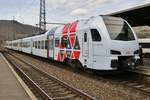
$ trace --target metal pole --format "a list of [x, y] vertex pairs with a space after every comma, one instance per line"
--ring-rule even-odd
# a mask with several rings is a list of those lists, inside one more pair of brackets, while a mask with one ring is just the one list
[[46, 31], [46, 15], [45, 4], [45, 0], [40, 0], [40, 10], [39, 23], [40, 32], [41, 32], [43, 31], [41, 30]]
[[15, 20], [15, 16], [13, 16], [12, 27], [13, 25], [12, 29], [13, 27], [13, 40], [17, 39], [16, 38], [15, 29], [15, 22], [14, 24]]

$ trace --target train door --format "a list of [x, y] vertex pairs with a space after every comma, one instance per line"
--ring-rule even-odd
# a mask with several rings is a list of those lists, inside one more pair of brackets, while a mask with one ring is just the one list
[[96, 69], [100, 69], [97, 67], [103, 67], [105, 63], [106, 63], [104, 59], [105, 59], [106, 53], [106, 49], [104, 44], [107, 44], [103, 42], [101, 37], [100, 32], [99, 30], [95, 28], [96, 29], [92, 28], [94, 29], [90, 29], [90, 31], [92, 42], [92, 51], [93, 49], [92, 54], [93, 58], [92, 56], [93, 60], [92, 58], [93, 68]]
[[91, 38], [90, 34], [90, 31], [88, 30], [84, 32], [83, 37], [83, 42], [82, 40], [83, 44], [82, 42], [83, 48], [82, 50], [84, 51], [82, 51], [83, 55], [83, 66], [90, 68], [92, 68], [92, 63], [91, 62], [92, 58], [91, 53], [91, 45], [92, 47], [91, 42], [90, 36]]
[[49, 36], [49, 40], [48, 38], [49, 46], [49, 58], [52, 59], [54, 58], [54, 35], [52, 34], [50, 35]]
[[54, 48], [54, 52], [55, 50], [54, 55], [54, 60], [58, 60], [58, 54], [60, 49], [59, 46], [60, 41], [59, 37], [57, 37], [56, 36], [55, 41], [54, 45], [55, 43]]

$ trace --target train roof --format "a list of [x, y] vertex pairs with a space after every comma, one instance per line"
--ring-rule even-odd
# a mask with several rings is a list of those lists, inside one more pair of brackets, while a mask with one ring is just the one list
[[[93, 18], [102, 17], [108, 19], [112, 18], [115, 19], [119, 19], [117, 18], [112, 16], [105, 15], [101, 15], [97, 16], [93, 16], [89, 18], [85, 19], [77, 20], [73, 22], [79, 22], [79, 24], [77, 25], [82, 26], [77, 28], [80, 30], [80, 28], [84, 29], [85, 28], [89, 27], [91, 25], [90, 21], [91, 22]], [[55, 33], [56, 32], [62, 32], [59, 30], [62, 30], [64, 25], [57, 27], [55, 27], [51, 28], [45, 32], [39, 33], [34, 33], [25, 37], [24, 37], [17, 39], [16, 40], [27, 38], [40, 36], [43, 35], [50, 35]], [[67, 23], [70, 24], [72, 23]], [[10, 40], [13, 41], [14, 41], [14, 40]], [[120, 19], [122, 19], [121, 17]], [[66, 23], [65, 25], [67, 25]]]
[[50, 29], [48, 29], [50, 30], [45, 33], [47, 35], [54, 34], [58, 27], [54, 27]]

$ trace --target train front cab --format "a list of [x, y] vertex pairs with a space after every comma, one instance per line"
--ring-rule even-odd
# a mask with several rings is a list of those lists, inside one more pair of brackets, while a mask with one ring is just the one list
[[90, 22], [90, 28], [86, 29], [86, 30], [83, 35], [82, 44], [82, 56], [81, 61], [83, 66], [87, 68], [98, 70], [112, 70], [123, 69], [134, 68], [136, 65], [136, 63], [139, 58], [138, 51], [139, 51], [139, 47], [136, 35], [131, 28], [127, 22], [120, 18], [111, 17], [107, 16], [102, 16], [104, 17], [100, 17], [93, 19], [93, 22]]

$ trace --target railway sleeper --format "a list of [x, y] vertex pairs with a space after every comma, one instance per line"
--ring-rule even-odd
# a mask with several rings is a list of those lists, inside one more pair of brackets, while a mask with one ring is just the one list
[[141, 88], [145, 87], [145, 85], [141, 85], [143, 84], [139, 85], [133, 86], [137, 88]]
[[72, 95], [61, 96], [53, 97], [53, 100], [67, 100], [65, 99], [69, 100], [70, 98], [70, 100], [74, 99], [78, 97], [76, 94], [70, 94]]
[[150, 92], [150, 87], [147, 87], [143, 88], [144, 91], [146, 91]]
[[56, 90], [52, 91], [51, 89], [47, 89], [47, 91], [50, 91], [52, 93], [57, 93], [68, 94], [73, 92], [70, 91], [58, 90]]
[[65, 87], [63, 87], [59, 85], [57, 86], [53, 87], [55, 86], [51, 87], [54, 91], [55, 90], [61, 88], [63, 89]]
[[140, 85], [137, 83], [129, 83], [126, 85], [131, 86]]
[[[42, 84], [43, 83], [51, 84], [54, 85], [58, 85], [57, 84], [50, 80], [49, 81], [45, 81], [44, 79], [40, 80], [42, 79], [36, 79], [36, 83], [37, 82]], [[42, 81], [44, 80], [44, 82]]]
[[[60, 88], [60, 89], [55, 90], [49, 89], [47, 90], [54, 92], [65, 92], [69, 90], [65, 89]], [[70, 90], [70, 92], [71, 92], [71, 91]]]
[[[54, 97], [58, 97], [58, 96], [67, 96], [67, 95], [71, 95], [74, 94], [74, 93], [71, 92], [65, 92], [63, 93], [63, 92], [50, 92], [49, 94], [51, 94], [52, 96], [54, 96]], [[76, 95], [76, 94], [75, 95]]]

